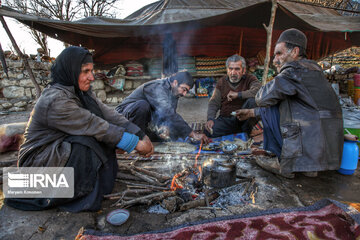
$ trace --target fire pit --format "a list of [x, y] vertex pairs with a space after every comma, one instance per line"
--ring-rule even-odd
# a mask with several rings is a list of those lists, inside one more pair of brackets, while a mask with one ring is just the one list
[[[225, 192], [233, 191], [237, 194], [245, 197], [253, 188], [254, 182], [249, 178], [236, 181], [236, 163], [245, 156], [235, 156], [212, 154], [200, 154], [202, 145], [201, 145], [198, 154], [155, 154], [148, 158], [143, 157], [133, 154], [124, 154], [118, 155], [119, 163], [118, 181], [122, 182], [128, 188], [122, 192], [110, 194], [104, 197], [111, 199], [116, 199], [117, 201], [113, 206], [125, 208], [140, 204], [151, 205], [158, 203], [170, 212], [177, 211], [184, 211], [192, 208], [201, 207], [206, 207], [211, 208], [211, 204], [215, 203], [221, 194], [229, 196], [236, 196]], [[239, 189], [246, 189], [242, 192], [238, 193]], [[231, 188], [234, 190], [226, 190]]]

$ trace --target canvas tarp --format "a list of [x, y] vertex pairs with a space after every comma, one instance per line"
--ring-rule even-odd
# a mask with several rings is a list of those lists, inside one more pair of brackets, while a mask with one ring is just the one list
[[[166, 34], [171, 33], [176, 43], [178, 55], [196, 56], [200, 55], [213, 56], [227, 56], [238, 52], [245, 57], [255, 56], [260, 50], [265, 50], [266, 42], [266, 34], [263, 24], [268, 24], [271, 11], [271, 2], [264, 0], [239, 0], [235, 1], [213, 0], [202, 1], [196, 0], [163, 0], [147, 5], [124, 19], [112, 19], [100, 17], [90, 17], [78, 21], [70, 22], [46, 19], [19, 13], [5, 7], [0, 8], [0, 15], [11, 17], [16, 19], [23, 23], [62, 41], [75, 45], [81, 45], [95, 50], [94, 60], [98, 63], [113, 64], [127, 60], [144, 58], [161, 57], [163, 40]], [[341, 16], [335, 10], [280, 0], [274, 25], [273, 40], [272, 47], [283, 29], [294, 27], [304, 31], [308, 38], [308, 56], [313, 59], [318, 59], [352, 46], [360, 46], [360, 17]]]

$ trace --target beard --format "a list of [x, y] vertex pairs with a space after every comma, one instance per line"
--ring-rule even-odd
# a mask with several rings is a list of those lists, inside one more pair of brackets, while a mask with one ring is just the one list
[[232, 83], [237, 83], [242, 79], [238, 77], [240, 76], [234, 75], [229, 77], [229, 81]]

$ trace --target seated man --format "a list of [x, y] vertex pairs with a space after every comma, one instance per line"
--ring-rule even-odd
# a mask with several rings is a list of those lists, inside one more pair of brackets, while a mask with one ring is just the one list
[[96, 211], [100, 209], [103, 196], [112, 192], [118, 168], [115, 151], [116, 147], [130, 153], [134, 148], [139, 154], [150, 155], [153, 151], [153, 146], [148, 137], [135, 125], [114, 110], [108, 107], [95, 97], [90, 88], [90, 83], [94, 81], [92, 55], [87, 49], [72, 46], [65, 49], [57, 58], [51, 70], [52, 81], [49, 87], [45, 89], [36, 104], [32, 112], [24, 135], [25, 141], [19, 150], [18, 167], [74, 167], [74, 198], [5, 198], [5, 203], [12, 207], [24, 210], [42, 210], [57, 206], [64, 210], [73, 212], [86, 211]]
[[176, 111], [179, 98], [186, 95], [187, 92], [193, 87], [194, 83], [191, 74], [185, 71], [183, 72], [179, 72], [169, 77], [148, 82], [140, 86], [136, 89], [127, 97], [124, 100], [116, 109], [120, 113], [121, 113], [129, 120], [134, 123], [147, 133], [152, 141], [171, 140], [177, 140], [179, 137], [184, 139], [188, 136], [196, 140], [202, 141], [203, 143], [207, 144], [209, 140], [204, 134], [200, 134], [193, 131], [184, 120]]
[[261, 108], [237, 110], [237, 116], [241, 121], [256, 116], [261, 117], [264, 127], [264, 147], [278, 156], [271, 159], [258, 158], [256, 161], [259, 166], [288, 178], [294, 178], [294, 172], [301, 172], [308, 177], [316, 177], [318, 171], [334, 170], [339, 168], [342, 155], [343, 141], [343, 131], [342, 112], [337, 96], [325, 77], [320, 66], [316, 62], [306, 59], [306, 53], [307, 39], [304, 33], [296, 29], [288, 29], [281, 34], [275, 46], [273, 64], [277, 67], [278, 75], [259, 90], [256, 96], [256, 103]]
[[[246, 63], [244, 58], [236, 54], [227, 59], [226, 63], [227, 71], [227, 75], [222, 78], [217, 82], [216, 87], [210, 100], [208, 105], [207, 122], [205, 128], [205, 134], [210, 137], [217, 137], [234, 133], [243, 132], [250, 134], [251, 131], [256, 122], [251, 120], [241, 121], [238, 120], [235, 115], [230, 115], [233, 111], [244, 108], [252, 108], [256, 106], [254, 98], [261, 85], [260, 81], [255, 76], [250, 74], [246, 74]], [[218, 118], [216, 118], [218, 110], [220, 110], [220, 114]]]

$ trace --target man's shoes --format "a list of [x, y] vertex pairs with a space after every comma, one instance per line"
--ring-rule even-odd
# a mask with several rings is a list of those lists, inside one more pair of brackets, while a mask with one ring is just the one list
[[318, 176], [318, 172], [316, 171], [313, 171], [309, 172], [301, 172], [304, 176], [309, 177], [317, 177]]
[[258, 156], [255, 158], [255, 162], [262, 168], [276, 174], [281, 176], [287, 178], [291, 179], [295, 177], [295, 174], [291, 173], [281, 173], [280, 169], [280, 165], [277, 157], [270, 157], [272, 158], [266, 157]]

